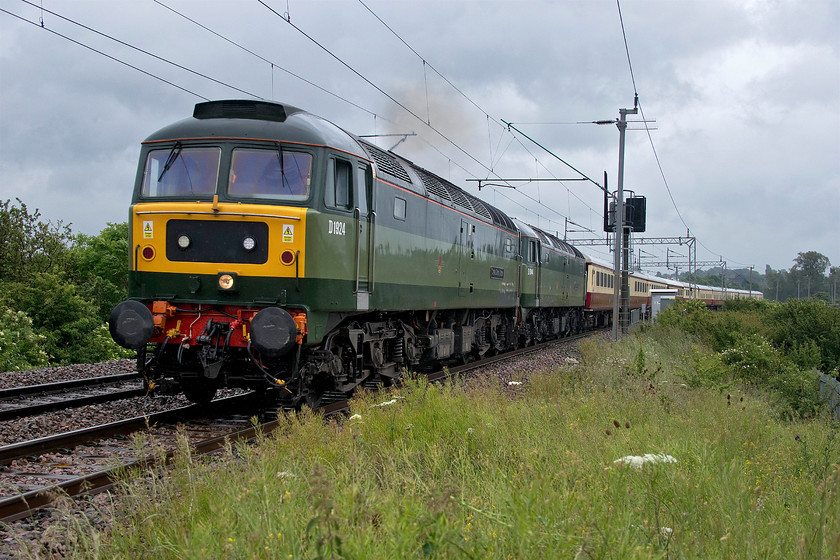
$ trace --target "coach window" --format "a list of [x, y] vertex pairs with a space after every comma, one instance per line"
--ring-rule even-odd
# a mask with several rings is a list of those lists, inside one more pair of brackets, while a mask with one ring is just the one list
[[406, 200], [399, 197], [395, 197], [394, 206], [394, 217], [399, 220], [406, 220]]
[[352, 208], [351, 183], [351, 164], [346, 161], [330, 158], [328, 161], [328, 166], [325, 191], [325, 204], [330, 207], [348, 210]]

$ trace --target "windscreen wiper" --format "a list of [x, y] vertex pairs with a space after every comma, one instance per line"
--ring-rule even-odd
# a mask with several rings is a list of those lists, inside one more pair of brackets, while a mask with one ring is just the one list
[[172, 165], [175, 161], [181, 152], [183, 146], [178, 141], [172, 149], [162, 170], [158, 178], [157, 182], [159, 183], [162, 179], [162, 178]]
[[277, 142], [276, 144], [277, 148], [277, 153], [280, 166], [281, 174], [281, 187], [286, 187], [286, 181], [285, 170], [284, 155], [283, 148], [281, 143]]

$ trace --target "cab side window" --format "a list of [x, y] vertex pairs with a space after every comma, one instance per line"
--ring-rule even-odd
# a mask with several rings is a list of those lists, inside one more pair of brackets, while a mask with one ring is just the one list
[[333, 158], [329, 158], [328, 164], [325, 193], [325, 204], [330, 207], [348, 210], [352, 208], [352, 167], [350, 162]]

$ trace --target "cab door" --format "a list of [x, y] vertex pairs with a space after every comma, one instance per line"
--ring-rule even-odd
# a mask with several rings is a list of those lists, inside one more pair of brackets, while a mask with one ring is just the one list
[[374, 273], [375, 257], [374, 253], [376, 218], [376, 214], [373, 205], [374, 200], [372, 175], [370, 166], [365, 164], [359, 164], [356, 169], [355, 191], [355, 199], [358, 203], [354, 210], [356, 222], [356, 279], [355, 283], [356, 309], [363, 312], [370, 308], [370, 294], [374, 288]]

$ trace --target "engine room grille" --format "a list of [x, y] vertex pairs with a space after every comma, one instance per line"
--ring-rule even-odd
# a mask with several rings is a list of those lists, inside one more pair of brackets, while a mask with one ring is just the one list
[[365, 142], [364, 145], [374, 161], [377, 165], [377, 168], [380, 172], [402, 180], [408, 183], [412, 182], [410, 177], [407, 172], [402, 166], [398, 160], [386, 152], [369, 143]]

